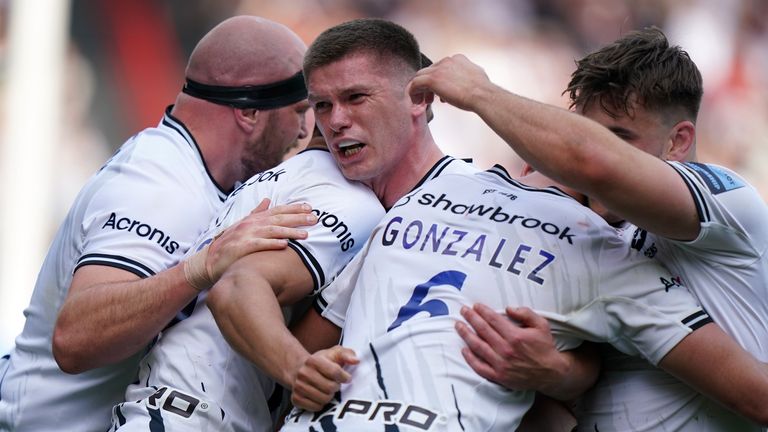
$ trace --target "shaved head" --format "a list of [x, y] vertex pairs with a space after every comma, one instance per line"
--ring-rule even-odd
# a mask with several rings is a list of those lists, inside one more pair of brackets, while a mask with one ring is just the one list
[[223, 86], [240, 86], [265, 84], [289, 78], [301, 70], [303, 56], [306, 49], [305, 45], [298, 36], [284, 25], [263, 18], [252, 16], [236, 16], [223, 21], [202, 38], [191, 54], [186, 70], [186, 77], [200, 83]]

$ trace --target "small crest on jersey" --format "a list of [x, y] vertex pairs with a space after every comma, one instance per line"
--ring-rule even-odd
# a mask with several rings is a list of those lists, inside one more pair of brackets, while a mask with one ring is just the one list
[[720, 167], [712, 165], [693, 162], [684, 163], [685, 165], [697, 172], [700, 177], [714, 195], [740, 188], [745, 186], [744, 182], [734, 176], [729, 172]]
[[490, 189], [485, 189], [481, 195], [485, 195], [491, 193], [496, 193], [506, 197], [510, 199], [511, 200], [515, 200], [517, 199], [517, 195], [507, 191], [497, 190], [498, 189], [488, 188]]

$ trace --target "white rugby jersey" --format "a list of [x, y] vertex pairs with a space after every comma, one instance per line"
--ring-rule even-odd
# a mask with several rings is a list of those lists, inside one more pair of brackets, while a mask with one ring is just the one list
[[[637, 255], [661, 262], [675, 275], [676, 280], [688, 286], [715, 322], [759, 360], [768, 362], [768, 262], [765, 257], [768, 246], [768, 208], [757, 191], [742, 178], [728, 169], [711, 164], [670, 162], [687, 184], [698, 210], [701, 226], [700, 236], [691, 241], [675, 241], [652, 234], [629, 224], [625, 229], [624, 234], [631, 248]], [[687, 431], [758, 431], [762, 429], [706, 398], [662, 371], [636, 359], [629, 358], [609, 349], [604, 349], [604, 372], [596, 387], [586, 394], [579, 405], [579, 418], [584, 430], [592, 430], [595, 425], [601, 430], [626, 430], [649, 431], [664, 430]]]
[[[473, 165], [471, 160], [467, 159], [459, 159], [445, 155], [429, 169], [429, 170], [417, 183], [406, 196], [410, 196], [421, 188], [423, 184], [445, 174], [474, 174], [481, 171], [477, 166]], [[339, 327], [343, 327], [343, 322], [349, 297], [339, 298], [335, 298], [337, 295], [335, 289], [331, 289], [327, 295], [324, 289], [316, 296], [313, 306], [321, 315], [327, 314], [335, 314], [338, 318], [330, 320]], [[326, 295], [334, 296], [334, 309], [326, 311], [328, 302]], [[359, 253], [354, 257], [352, 262], [361, 258], [361, 254]], [[347, 282], [342, 282], [343, 286]]]
[[30, 304], [25, 311], [26, 323], [7, 361], [7, 371], [0, 384], [0, 430], [29, 431], [63, 430], [82, 431], [103, 431], [109, 423], [110, 408], [122, 398], [125, 387], [135, 378], [139, 355], [116, 364], [73, 375], [61, 373], [51, 353], [52, 335], [58, 312], [66, 296], [75, 267], [93, 264], [111, 266], [130, 271], [142, 277], [150, 276], [177, 263], [221, 207], [226, 195], [216, 184], [207, 172], [195, 140], [181, 122], [171, 116], [169, 107], [159, 126], [145, 130], [130, 138], [82, 189], [56, 235], [40, 271]]
[[550, 320], [558, 349], [576, 348], [583, 340], [608, 341], [627, 353], [644, 356], [655, 364], [694, 328], [708, 321], [708, 317], [682, 285], [665, 288], [663, 281], [672, 277], [664, 268], [627, 250], [618, 233], [599, 216], [555, 188], [535, 189], [516, 182], [498, 168], [473, 175], [443, 175], [400, 200], [377, 226], [360, 254], [325, 291], [325, 316], [339, 324], [337, 302], [344, 311], [344, 296], [351, 296], [343, 328], [343, 344], [356, 352], [361, 363], [350, 369], [352, 380], [341, 387], [339, 402], [320, 414], [294, 410], [286, 419], [283, 431], [331, 430], [346, 431], [386, 431], [385, 425], [398, 431], [513, 431], [533, 401], [534, 392], [510, 391], [475, 374], [459, 352], [466, 345], [454, 328], [461, 307], [483, 302], [502, 313], [506, 306], [527, 305]]
[[[158, 341], [142, 361], [138, 384], [131, 385], [125, 393], [125, 403], [114, 408], [113, 426], [117, 431], [148, 430], [153, 417], [169, 430], [193, 430], [201, 424], [207, 424], [217, 431], [271, 431], [273, 427], [269, 400], [278, 387], [273, 381], [229, 346], [217, 326], [202, 294], [193, 306], [183, 311], [179, 321], [161, 334]], [[290, 241], [289, 245], [300, 256], [313, 278], [315, 291], [327, 284], [358, 251], [385, 212], [372, 191], [360, 183], [348, 181], [342, 176], [329, 152], [322, 149], [309, 149], [291, 158], [275, 168], [256, 175], [232, 193], [219, 216], [193, 249], [198, 249], [219, 232], [243, 218], [265, 198], [270, 198], [273, 205], [308, 202], [319, 219], [318, 224], [306, 228], [309, 233], [307, 240]], [[177, 392], [173, 400], [184, 403], [182, 412], [171, 402], [162, 402], [173, 391]], [[143, 406], [138, 413], [135, 404], [138, 399]], [[159, 389], [162, 393], [149, 398]], [[162, 391], [165, 386], [174, 389]]]

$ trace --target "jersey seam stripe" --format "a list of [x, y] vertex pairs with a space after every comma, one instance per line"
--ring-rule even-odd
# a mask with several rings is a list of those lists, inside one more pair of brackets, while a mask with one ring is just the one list
[[229, 194], [216, 181], [211, 174], [200, 149], [195, 139], [182, 122], [171, 115], [169, 106], [166, 112], [162, 122], [166, 126], [174, 130], [185, 139], [197, 156], [203, 167], [209, 179], [214, 185], [217, 191], [218, 197], [222, 202], [226, 199]]
[[462, 414], [462, 412], [459, 406], [458, 401], [456, 394], [454, 385], [452, 384], [451, 383], [451, 388], [453, 396], [454, 401], [454, 405], [457, 411], [457, 420], [462, 431], [466, 430], [461, 420]]
[[313, 291], [317, 291], [325, 285], [325, 277], [321, 266], [314, 256], [303, 246], [297, 242], [289, 239], [288, 246], [297, 252], [297, 253], [309, 271], [313, 279], [313, 283], [315, 284]]
[[379, 388], [383, 391], [384, 399], [389, 399], [389, 398], [384, 381], [381, 367], [378, 356], [372, 343], [369, 343], [369, 348], [372, 354], [376, 371], [376, 377]]
[[546, 188], [539, 188], [528, 186], [512, 178], [503, 167], [497, 165], [492, 168], [484, 172], [497, 176], [502, 180], [519, 189], [530, 192], [539, 193], [544, 193], [559, 196], [573, 200], [575, 200], [573, 197], [557, 188], [553, 186]]
[[707, 222], [711, 221], [711, 216], [702, 191], [697, 186], [690, 177], [696, 176], [701, 181], [701, 177], [695, 171], [683, 164], [675, 164], [669, 163], [683, 179], [683, 180], [690, 192], [696, 206], [700, 222]]
[[76, 264], [75, 270], [86, 265], [103, 265], [125, 269], [143, 278], [146, 277], [152, 276], [156, 273], [151, 268], [139, 262], [122, 256], [105, 254], [88, 254], [81, 257]]

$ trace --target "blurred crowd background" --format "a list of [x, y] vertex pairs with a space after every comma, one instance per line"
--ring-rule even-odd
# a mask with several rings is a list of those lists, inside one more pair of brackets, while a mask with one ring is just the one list
[[[29, 193], [41, 194], [50, 204], [43, 225], [25, 228], [43, 232], [49, 241], [80, 187], [124, 140], [141, 129], [157, 124], [166, 105], [172, 103], [183, 82], [185, 60], [201, 36], [224, 18], [239, 14], [261, 15], [292, 27], [308, 44], [324, 29], [349, 19], [366, 16], [386, 18], [402, 24], [416, 35], [425, 53], [434, 60], [460, 52], [485, 68], [491, 79], [510, 90], [534, 99], [567, 108], [567, 100], [563, 93], [576, 59], [632, 30], [655, 24], [666, 32], [671, 41], [687, 50], [703, 73], [705, 94], [698, 124], [698, 156], [701, 161], [717, 163], [736, 169], [768, 197], [768, 58], [768, 0], [112, 0], [69, 0], [62, 108], [58, 137], [52, 147], [53, 169], [49, 186], [36, 184], [36, 172], [13, 173], [14, 188], [29, 188]], [[436, 102], [432, 131], [438, 143], [450, 155], [473, 158], [482, 168], [499, 162], [514, 174], [520, 170], [520, 160], [476, 116]], [[12, 293], [20, 299], [20, 307], [0, 313], [0, 355], [9, 347], [23, 320], [20, 310], [27, 304], [35, 274], [30, 274], [26, 286], [0, 286], [0, 303]], [[12, 0], [0, 0], [0, 95], [8, 94], [6, 71], [10, 68], [7, 39]], [[21, 0], [35, 3], [43, 15], [51, 4], [68, 0]], [[0, 242], [9, 240], [8, 230], [21, 229], [0, 221]], [[10, 105], [4, 104], [0, 116], [0, 133], [8, 124]], [[0, 195], [0, 206], [20, 206]], [[23, 146], [36, 146], [33, 133]], [[7, 262], [0, 261], [0, 273], [9, 267]], [[31, 265], [38, 269], [43, 257]], [[51, 101], [34, 101], [42, 107]], [[0, 142], [1, 147], [19, 143]]]

